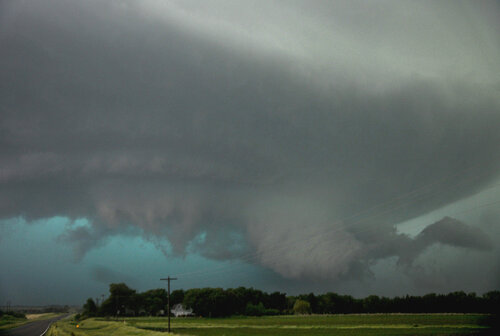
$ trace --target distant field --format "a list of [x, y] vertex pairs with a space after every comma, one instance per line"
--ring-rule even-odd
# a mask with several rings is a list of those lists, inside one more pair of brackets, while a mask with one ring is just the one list
[[[254, 317], [212, 318], [172, 318], [171, 323], [173, 333], [177, 335], [209, 336], [222, 335], [240, 336], [253, 335], [294, 335], [298, 336], [313, 335], [460, 335], [477, 335], [486, 330], [484, 323], [486, 315], [470, 314], [366, 314], [368, 315], [290, 316]], [[89, 319], [81, 322], [78, 329], [75, 321], [67, 320], [56, 323], [49, 331], [48, 336], [66, 336], [72, 333], [76, 336], [109, 335], [150, 335], [155, 336], [164, 335], [167, 328], [167, 318], [128, 318], [120, 321], [108, 321], [104, 319]]]
[[43, 314], [30, 314], [26, 315], [27, 319], [13, 317], [9, 315], [5, 315], [0, 318], [0, 330], [2, 330], [14, 328], [33, 321], [40, 320], [49, 319], [57, 316], [62, 314], [54, 313], [45, 313]]
[[27, 319], [31, 321], [34, 320], [39, 320], [48, 319], [61, 315], [60, 313], [41, 313], [39, 314], [26, 314]]
[[8, 329], [16, 327], [28, 322], [28, 319], [18, 318], [8, 315], [3, 315], [5, 316], [0, 317], [0, 330]]
[[[371, 315], [291, 316], [250, 317], [215, 319], [188, 318], [172, 320], [172, 329], [176, 334], [199, 335], [306, 335], [452, 335], [473, 335], [484, 329], [484, 315], [447, 315], [441, 314], [413, 315], [391, 314], [375, 314]], [[156, 318], [150, 319], [133, 318], [126, 321], [135, 327], [157, 330], [165, 330], [167, 323], [165, 319]]]

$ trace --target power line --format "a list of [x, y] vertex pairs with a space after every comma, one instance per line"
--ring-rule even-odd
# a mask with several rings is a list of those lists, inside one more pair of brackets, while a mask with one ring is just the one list
[[[445, 176], [445, 177], [437, 181], [424, 185], [409, 192], [395, 197], [389, 201], [383, 202], [354, 214], [333, 222], [333, 224], [341, 224], [348, 220], [358, 217], [365, 213], [369, 213], [375, 210], [395, 203], [401, 199], [410, 198], [409, 201], [412, 202], [412, 198], [423, 197], [427, 193], [432, 191], [430, 188], [434, 185], [443, 183], [452, 178], [471, 170], [479, 165], [477, 164], [467, 168], [462, 171], [455, 174]], [[259, 256], [260, 254], [284, 247], [285, 246], [275, 246], [263, 252], [253, 252], [243, 255], [238, 259], [243, 261], [247, 259], [251, 260]], [[369, 216], [364, 220], [392, 212], [406, 205], [404, 203], [395, 208], [385, 210], [384, 212]], [[325, 230], [320, 230], [315, 233], [310, 234], [309, 240], [317, 235], [322, 235], [332, 230], [330, 228]], [[177, 274], [177, 276], [191, 275], [201, 273], [208, 269], [194, 271]], [[455, 187], [470, 181], [466, 179], [462, 179]], [[469, 178], [469, 180], [482, 177], [482, 175], [476, 175]], [[293, 242], [282, 243], [281, 245], [289, 245], [297, 242], [291, 241]], [[351, 226], [362, 223], [362, 220], [358, 220], [355, 224], [351, 224]], [[302, 237], [296, 241], [303, 241], [305, 237]], [[445, 192], [441, 188], [440, 193]], [[213, 271], [213, 268], [209, 269]]]
[[[240, 262], [243, 260], [237, 260], [241, 263], [234, 265], [227, 265], [207, 271], [192, 275], [195, 277], [203, 276], [207, 280], [207, 275], [210, 277], [216, 275], [223, 274], [229, 271], [233, 272], [235, 267], [242, 267], [246, 265]], [[498, 200], [493, 202], [482, 204], [463, 210], [449, 214], [452, 215], [459, 214], [472, 211], [483, 208], [496, 205], [500, 203], [500, 200]], [[350, 253], [347, 249], [343, 249], [343, 252], [341, 247], [336, 247], [334, 250], [324, 251], [323, 254], [330, 253], [342, 252], [340, 256], [342, 257]], [[267, 264], [267, 266], [275, 266], [281, 263], [278, 259]], [[309, 243], [306, 247], [314, 247], [315, 241]], [[397, 236], [387, 239], [392, 240], [398, 238], [399, 235], [395, 235]], [[268, 251], [258, 253], [261, 254]], [[258, 255], [254, 256], [258, 258]], [[252, 261], [249, 258], [248, 261]], [[311, 237], [314, 238], [319, 238], [317, 237]], [[369, 229], [368, 227], [364, 229]]]
[[[342, 224], [346, 221], [361, 216], [358, 220], [350, 224], [350, 228], [354, 228], [367, 221], [393, 212], [410, 204], [418, 199], [426, 196], [426, 194], [432, 191], [431, 186], [444, 183], [454, 175], [451, 175], [433, 183], [425, 185], [410, 192], [396, 197], [389, 201], [383, 202], [368, 209], [364, 210], [340, 220], [334, 222], [331, 224]], [[297, 243], [312, 240], [318, 237], [322, 237], [326, 234], [331, 234], [345, 229], [343, 227], [336, 227], [333, 229], [329, 228], [319, 230], [310, 234], [306, 237], [301, 237], [294, 240], [281, 243], [268, 248], [262, 249], [260, 251], [248, 253], [238, 258], [237, 262], [249, 262], [256, 259], [262, 255], [273, 251], [277, 251], [292, 246]], [[223, 265], [216, 268], [205, 269], [189, 272], [181, 273], [177, 275], [201, 275], [228, 268], [234, 265]], [[453, 189], [457, 190], [474, 179], [481, 178], [483, 175], [475, 175], [467, 179], [463, 179], [455, 185]], [[439, 189], [434, 195], [451, 191], [447, 190]], [[500, 186], [500, 184], [496, 184], [481, 191], [494, 188]], [[367, 231], [372, 228], [368, 227], [357, 231], [360, 232]], [[381, 210], [376, 213], [368, 214], [378, 209]], [[474, 166], [467, 168], [467, 170], [471, 170]], [[365, 213], [369, 216], [362, 216], [360, 215]], [[396, 201], [404, 200], [400, 203]]]

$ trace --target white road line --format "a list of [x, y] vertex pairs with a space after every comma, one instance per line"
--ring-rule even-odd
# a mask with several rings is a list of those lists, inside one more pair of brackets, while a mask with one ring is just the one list
[[50, 327], [52, 323], [52, 321], [45, 330], [40, 336], [44, 336]]

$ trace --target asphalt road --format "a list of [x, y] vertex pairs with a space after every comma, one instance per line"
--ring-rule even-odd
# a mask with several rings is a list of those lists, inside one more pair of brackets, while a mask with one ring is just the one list
[[68, 316], [68, 314], [46, 320], [36, 321], [25, 324], [16, 328], [0, 331], [0, 336], [40, 336], [45, 334], [51, 324], [56, 321]]

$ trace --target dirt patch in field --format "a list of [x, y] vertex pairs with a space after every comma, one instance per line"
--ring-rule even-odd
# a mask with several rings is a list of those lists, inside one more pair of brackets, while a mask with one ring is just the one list
[[26, 314], [26, 318], [30, 320], [35, 319], [42, 317], [49, 314], [45, 313], [41, 313], [43, 314]]

